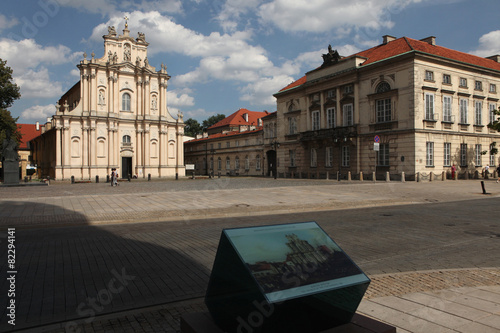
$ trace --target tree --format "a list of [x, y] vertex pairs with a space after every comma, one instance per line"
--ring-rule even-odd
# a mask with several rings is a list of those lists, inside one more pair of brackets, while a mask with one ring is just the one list
[[184, 131], [185, 135], [192, 137], [196, 137], [197, 134], [201, 134], [202, 130], [202, 128], [198, 121], [194, 119], [190, 118], [183, 123], [185, 123], [185, 127]]
[[493, 118], [496, 119], [492, 122], [488, 124], [488, 126], [489, 128], [497, 130], [499, 133], [500, 131], [500, 106], [499, 109], [493, 111], [496, 117]]
[[6, 109], [12, 106], [13, 102], [21, 97], [20, 89], [16, 84], [12, 82], [12, 69], [6, 65], [7, 62], [0, 59], [0, 109]]
[[222, 114], [217, 114], [215, 115], [210, 117], [202, 122], [202, 127], [203, 131], [205, 131], [210, 127], [222, 120], [226, 117], [226, 116]]
[[14, 101], [20, 98], [21, 96], [18, 85], [12, 82], [12, 69], [6, 65], [6, 61], [0, 60], [0, 155], [3, 148], [3, 140], [9, 135], [19, 143], [21, 139], [21, 135], [16, 124], [18, 118], [13, 118], [11, 114], [7, 109], [7, 108], [11, 107]]

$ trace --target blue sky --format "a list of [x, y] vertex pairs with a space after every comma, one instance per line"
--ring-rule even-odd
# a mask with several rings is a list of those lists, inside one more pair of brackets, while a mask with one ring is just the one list
[[438, 45], [482, 56], [500, 54], [500, 1], [496, 0], [216, 0], [135, 0], [121, 1], [99, 0], [3, 0], [0, 12], [0, 56], [14, 71], [14, 80], [21, 88], [22, 97], [9, 109], [20, 123], [42, 122], [54, 113], [56, 100], [79, 80], [77, 65], [85, 52], [90, 55], [93, 51], [100, 58], [103, 54], [103, 35], [107, 34], [107, 26], [114, 25], [118, 33], [122, 34], [125, 14], [129, 17], [129, 27], [132, 37], [143, 31], [149, 44], [148, 61], [159, 70], [161, 63], [167, 64], [171, 78], [168, 89], [168, 108], [173, 116], [182, 110], [185, 119], [194, 118], [201, 121], [216, 113], [230, 114], [243, 107], [253, 111], [277, 110], [273, 94], [308, 71], [320, 65], [329, 43], [344, 57], [381, 43], [383, 35], [421, 39], [432, 35], [437, 37]]

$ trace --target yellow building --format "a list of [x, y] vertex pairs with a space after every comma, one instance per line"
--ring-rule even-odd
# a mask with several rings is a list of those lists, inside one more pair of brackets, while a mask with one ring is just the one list
[[492, 111], [499, 106], [500, 69], [499, 56], [484, 58], [437, 46], [435, 37], [418, 40], [405, 37], [397, 39], [391, 36], [384, 36], [383, 44], [347, 57], [342, 57], [330, 47], [323, 56], [324, 64], [276, 93], [277, 103], [278, 140], [280, 144], [277, 154], [278, 173], [285, 175], [316, 178], [336, 177], [338, 173], [344, 179], [349, 171], [354, 179], [362, 173], [367, 176], [375, 172], [381, 178], [388, 172], [397, 179], [404, 172], [410, 179], [416, 175], [439, 176], [450, 172], [452, 165], [456, 166], [461, 176], [478, 174], [486, 165], [499, 164], [498, 156], [492, 148], [500, 141], [499, 133], [486, 127], [493, 119]]

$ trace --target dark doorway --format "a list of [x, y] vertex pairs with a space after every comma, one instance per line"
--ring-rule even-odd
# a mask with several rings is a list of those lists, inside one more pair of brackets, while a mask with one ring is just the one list
[[121, 177], [124, 178], [128, 178], [128, 176], [132, 176], [132, 157], [122, 157], [122, 173]]
[[[273, 175], [277, 172], [276, 157], [276, 151], [274, 150], [270, 150], [266, 152], [267, 158], [267, 168], [268, 166], [267, 172], [267, 176], [269, 176]], [[272, 171], [272, 175], [271, 173]]]

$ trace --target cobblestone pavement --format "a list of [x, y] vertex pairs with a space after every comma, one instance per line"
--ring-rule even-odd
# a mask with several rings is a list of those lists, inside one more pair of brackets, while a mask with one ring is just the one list
[[[179, 314], [203, 310], [203, 297], [221, 230], [227, 227], [259, 225], [315, 220], [373, 280], [359, 311], [396, 325], [399, 332], [420, 332], [417, 328], [428, 322], [432, 329], [424, 332], [476, 332], [470, 327], [499, 332], [500, 221], [495, 214], [500, 194], [500, 185], [487, 180], [486, 187], [490, 194], [482, 195], [479, 181], [458, 181], [423, 183], [389, 183], [251, 179], [222, 179], [123, 183], [114, 189], [105, 184], [55, 184], [43, 188], [0, 189], [0, 246], [5, 246], [5, 227], [16, 227], [17, 302], [17, 330], [30, 327], [30, 331], [62, 331], [66, 328], [85, 331], [178, 332]], [[0, 298], [0, 331], [13, 328], [5, 324], [6, 299]], [[467, 311], [477, 317], [464, 316], [463, 300], [474, 299], [475, 308]], [[6, 255], [1, 251], [0, 273], [6, 272]], [[3, 277], [0, 284], [2, 295], [7, 293], [7, 282]], [[391, 323], [392, 317], [403, 318]]]

